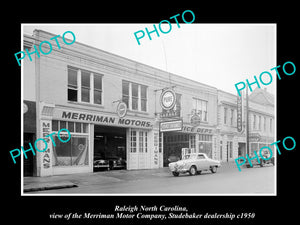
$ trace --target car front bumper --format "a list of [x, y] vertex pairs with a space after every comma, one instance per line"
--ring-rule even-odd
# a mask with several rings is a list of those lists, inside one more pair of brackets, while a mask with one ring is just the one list
[[109, 168], [109, 165], [104, 165], [98, 164], [93, 166], [95, 168]]
[[183, 166], [177, 165], [171, 165], [173, 166], [169, 166], [170, 171], [173, 172], [184, 173], [188, 172], [189, 169]]

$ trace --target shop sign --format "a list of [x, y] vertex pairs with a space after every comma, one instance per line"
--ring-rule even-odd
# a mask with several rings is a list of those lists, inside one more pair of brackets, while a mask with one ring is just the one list
[[[47, 121], [42, 121], [42, 136], [48, 144], [50, 142], [50, 138], [47, 136], [50, 134], [51, 128], [51, 123]], [[42, 164], [44, 169], [46, 169], [50, 168], [50, 153], [51, 151], [50, 146], [52, 145], [48, 145], [46, 149], [42, 155]]]
[[58, 119], [62, 119], [67, 120], [87, 122], [98, 124], [126, 127], [145, 128], [151, 128], [153, 127], [153, 123], [149, 120], [139, 119], [120, 118], [112, 116], [107, 116], [99, 114], [83, 113], [73, 112], [56, 109], [54, 113], [54, 114], [53, 118]]
[[126, 103], [122, 102], [119, 102], [118, 106], [117, 107], [117, 113], [120, 118], [122, 118], [126, 116], [127, 112], [127, 107]]
[[192, 115], [191, 120], [192, 127], [193, 126], [199, 126], [201, 121], [201, 119], [199, 115], [196, 114]]
[[180, 110], [176, 110], [172, 109], [173, 110], [164, 110], [164, 111], [160, 113], [160, 117], [163, 118], [178, 117], [180, 117]]
[[158, 165], [159, 157], [158, 153], [159, 151], [159, 134], [158, 132], [154, 132], [154, 159], [153, 157], [154, 161], [154, 164], [157, 165]]
[[261, 137], [262, 136], [258, 133], [249, 133], [249, 142], [256, 142], [260, 141]]
[[241, 132], [242, 130], [242, 98], [243, 97], [239, 96], [237, 98], [237, 128], [238, 132]]
[[182, 130], [183, 122], [182, 120], [174, 120], [176, 121], [171, 121], [161, 122], [160, 125], [160, 132], [175, 131], [180, 131]]
[[176, 96], [175, 92], [171, 89], [167, 89], [163, 91], [160, 97], [160, 101], [161, 107], [165, 110], [169, 110], [173, 109], [176, 103]]
[[187, 126], [183, 126], [182, 131], [183, 132], [188, 133], [192, 133], [207, 134], [211, 134], [213, 133], [212, 131], [214, 130], [207, 128], [195, 127]]

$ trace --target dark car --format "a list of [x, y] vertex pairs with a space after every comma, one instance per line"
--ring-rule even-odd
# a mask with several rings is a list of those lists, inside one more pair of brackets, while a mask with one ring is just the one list
[[[270, 153], [266, 150], [262, 152], [262, 154], [263, 158], [267, 159], [269, 160], [265, 160], [261, 158], [261, 156], [259, 160], [261, 162], [258, 162], [258, 160], [255, 158], [252, 160], [251, 161], [252, 166], [250, 165], [249, 161], [246, 162], [245, 165], [247, 168], [253, 167], [253, 166], [258, 165], [261, 167], [265, 166], [263, 165], [267, 165], [271, 164], [275, 165], [275, 161], [274, 156], [270, 158]], [[252, 158], [256, 155], [252, 154], [248, 157], [251, 158]]]
[[168, 158], [168, 163], [176, 162], [180, 160], [180, 157], [179, 157], [175, 155], [170, 155]]
[[107, 159], [109, 163], [109, 167], [111, 170], [116, 169], [126, 169], [126, 160], [121, 157], [113, 156], [109, 156], [111, 157], [106, 157], [106, 161]]
[[109, 162], [109, 161], [100, 156], [96, 156], [95, 155], [93, 164], [94, 170], [108, 170], [110, 169]]

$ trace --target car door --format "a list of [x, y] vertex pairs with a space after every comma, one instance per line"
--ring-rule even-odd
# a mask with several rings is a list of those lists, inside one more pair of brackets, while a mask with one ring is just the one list
[[196, 162], [197, 160], [197, 170], [202, 170], [206, 169], [207, 165], [206, 159], [204, 155], [202, 154], [198, 154], [197, 157]]

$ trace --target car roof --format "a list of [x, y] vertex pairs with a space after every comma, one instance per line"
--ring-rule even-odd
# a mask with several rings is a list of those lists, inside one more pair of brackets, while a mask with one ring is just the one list
[[185, 154], [188, 155], [205, 155], [205, 153], [191, 153], [189, 154]]

